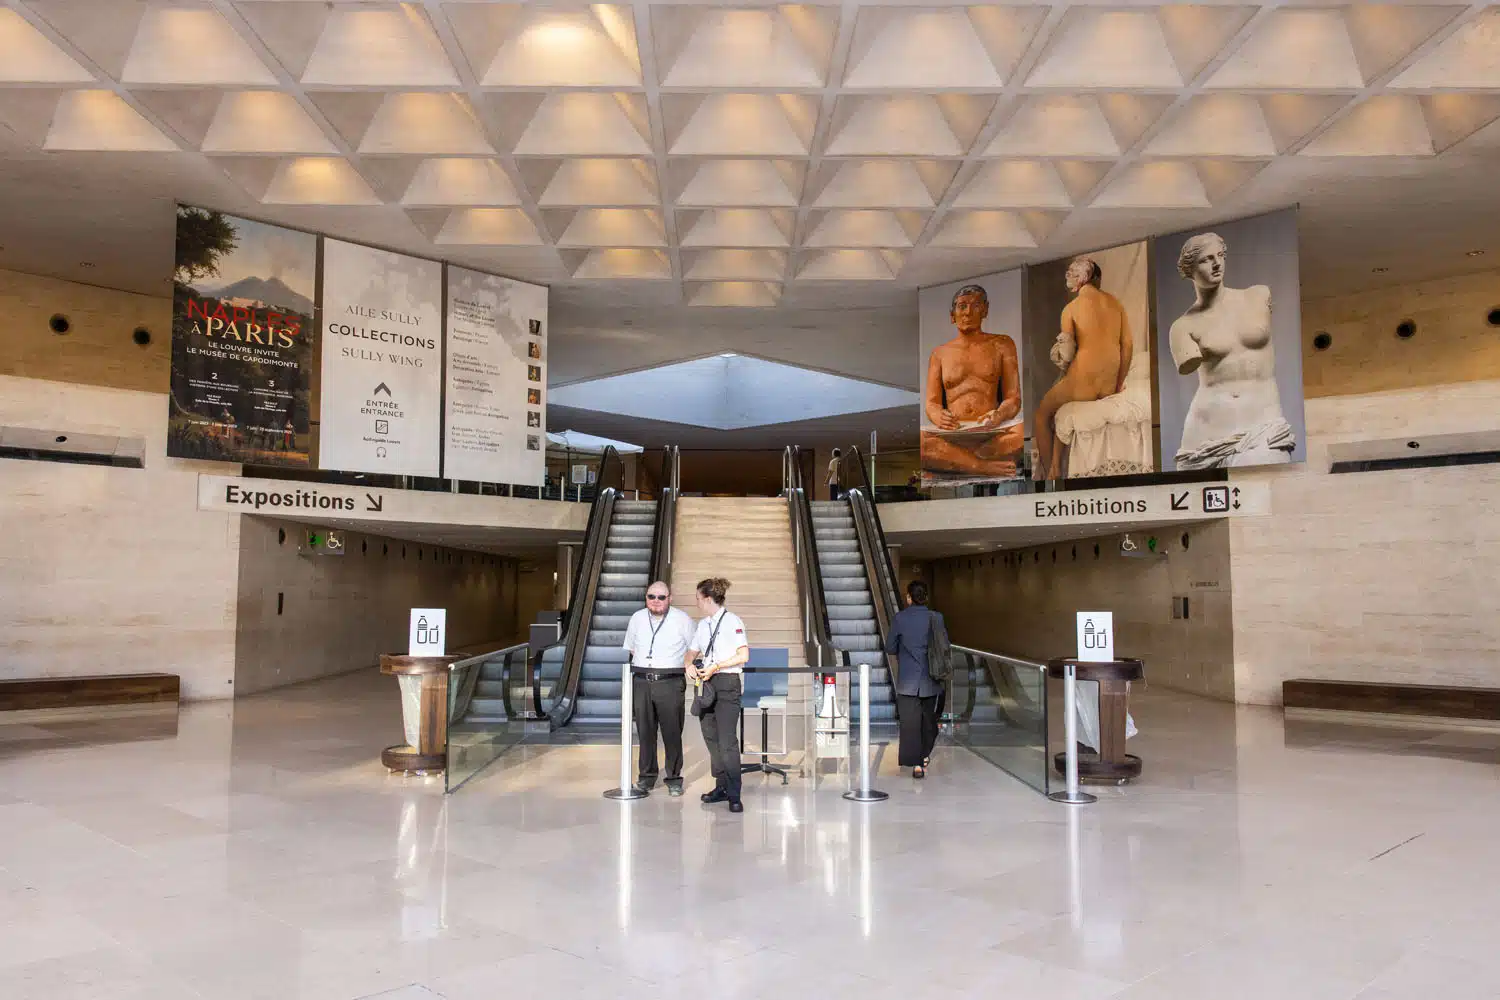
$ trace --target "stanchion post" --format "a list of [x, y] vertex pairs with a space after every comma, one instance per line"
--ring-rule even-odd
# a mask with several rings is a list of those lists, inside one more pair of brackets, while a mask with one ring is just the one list
[[1077, 694], [1076, 665], [1070, 662], [1065, 664], [1064, 688], [1065, 738], [1065, 771], [1066, 789], [1049, 795], [1052, 800], [1066, 804], [1088, 804], [1096, 801], [1096, 797], [1079, 789], [1077, 746]]
[[646, 797], [649, 793], [635, 784], [631, 778], [632, 726], [633, 701], [631, 664], [627, 659], [622, 668], [621, 707], [621, 749], [619, 771], [619, 787], [604, 792], [604, 797], [615, 800], [628, 801]]
[[859, 802], [873, 802], [888, 799], [888, 794], [871, 788], [870, 757], [869, 751], [870, 733], [870, 667], [868, 663], [861, 663], [859, 670], [859, 684], [861, 715], [859, 731], [860, 767], [860, 782], [858, 788], [844, 793], [843, 798]]

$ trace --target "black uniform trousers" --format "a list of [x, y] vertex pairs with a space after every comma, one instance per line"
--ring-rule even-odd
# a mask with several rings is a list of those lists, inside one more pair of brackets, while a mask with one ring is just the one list
[[683, 765], [683, 736], [686, 714], [685, 700], [686, 682], [685, 677], [681, 672], [651, 681], [638, 672], [632, 677], [633, 711], [640, 746], [638, 782], [645, 787], [653, 786], [658, 779], [657, 739], [658, 729], [665, 748], [665, 782], [681, 781]]
[[717, 789], [726, 792], [731, 802], [741, 799], [741, 755], [738, 733], [741, 712], [742, 690], [742, 677], [736, 673], [716, 673], [706, 682], [714, 687], [716, 694], [713, 708], [700, 716], [701, 728]]
[[922, 697], [897, 693], [896, 697], [899, 725], [899, 745], [898, 766], [911, 767], [922, 765], [924, 760], [930, 757], [938, 735], [938, 706], [939, 696]]

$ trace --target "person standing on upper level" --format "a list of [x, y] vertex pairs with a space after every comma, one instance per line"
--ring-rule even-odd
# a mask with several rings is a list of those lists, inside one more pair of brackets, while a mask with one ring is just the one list
[[647, 606], [633, 613], [627, 628], [624, 643], [632, 665], [633, 712], [640, 743], [637, 788], [650, 792], [658, 777], [657, 744], [658, 729], [665, 749], [665, 784], [672, 798], [683, 794], [683, 742], [686, 683], [683, 660], [694, 634], [694, 624], [686, 613], [670, 604], [670, 585], [659, 580], [648, 585], [646, 596]]

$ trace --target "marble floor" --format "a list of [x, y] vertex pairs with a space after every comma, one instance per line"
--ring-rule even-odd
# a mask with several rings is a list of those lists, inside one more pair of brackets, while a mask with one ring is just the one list
[[73, 726], [64, 738], [0, 736], [0, 998], [7, 1000], [285, 1000], [563, 998], [1003, 997], [1007, 1000], [1475, 1000], [1500, 996], [1500, 966], [1491, 931], [1500, 921], [1500, 736], [1283, 722], [1279, 714], [1150, 692], [1135, 701], [1145, 778], [1079, 811], [1051, 803], [963, 749], [940, 748], [928, 781], [915, 783], [882, 755], [878, 784], [892, 795], [878, 806], [844, 802], [842, 779], [747, 784], [743, 817], [696, 801], [707, 785], [700, 741], [689, 733], [690, 797], [619, 804], [600, 797], [617, 772], [609, 746], [519, 747], [448, 799], [439, 780], [389, 776], [377, 752], [400, 735], [394, 684], [373, 674], [342, 678], [224, 705], [187, 706], [173, 731], [112, 732], [94, 746]]

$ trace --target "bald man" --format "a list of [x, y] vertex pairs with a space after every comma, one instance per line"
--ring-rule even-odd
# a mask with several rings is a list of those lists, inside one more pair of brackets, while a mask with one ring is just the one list
[[923, 471], [1000, 478], [1014, 477], [1024, 447], [1024, 434], [1018, 354], [1014, 340], [1005, 334], [992, 334], [982, 329], [990, 309], [986, 290], [978, 284], [961, 287], [951, 301], [950, 318], [958, 335], [931, 351], [925, 387], [924, 411], [932, 428], [921, 430], [920, 451]]
[[666, 756], [664, 781], [672, 797], [683, 794], [683, 735], [685, 720], [686, 683], [683, 663], [696, 626], [685, 612], [671, 606], [669, 584], [656, 580], [646, 590], [646, 607], [635, 612], [629, 621], [623, 645], [628, 652], [632, 666], [633, 710], [640, 746], [637, 788], [650, 792], [658, 779], [657, 734], [659, 730]]

